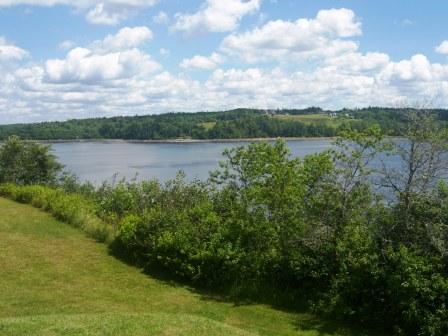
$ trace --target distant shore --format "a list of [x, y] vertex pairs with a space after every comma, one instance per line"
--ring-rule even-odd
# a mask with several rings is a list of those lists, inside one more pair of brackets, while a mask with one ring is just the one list
[[153, 144], [180, 144], [223, 143], [253, 142], [282, 140], [289, 141], [309, 141], [332, 140], [336, 139], [336, 137], [272, 137], [268, 138], [248, 138], [226, 139], [177, 139], [155, 140], [135, 140], [113, 139], [71, 139], [49, 140], [34, 140], [41, 143], [88, 143], [92, 142], [97, 143], [130, 143]]

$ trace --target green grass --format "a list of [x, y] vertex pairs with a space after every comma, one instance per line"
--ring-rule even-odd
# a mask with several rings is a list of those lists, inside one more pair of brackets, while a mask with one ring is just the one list
[[200, 123], [199, 126], [203, 127], [204, 129], [209, 130], [214, 128], [216, 124], [216, 122], [202, 122], [204, 123]]
[[177, 284], [153, 278], [109, 255], [106, 246], [87, 238], [79, 231], [54, 219], [49, 215], [37, 209], [0, 198], [0, 336], [35, 335], [136, 335], [320, 335], [366, 335], [360, 332], [350, 331], [335, 324], [326, 322], [306, 313], [294, 313], [277, 310], [265, 305], [255, 304], [238, 305], [214, 298]]
[[275, 115], [274, 118], [283, 119], [281, 120], [298, 121], [307, 124], [324, 124], [330, 126], [336, 127], [340, 126], [344, 122], [355, 122], [355, 120], [340, 116], [341, 117], [331, 117], [327, 114], [318, 114], [296, 115], [285, 115], [279, 114], [281, 115]]

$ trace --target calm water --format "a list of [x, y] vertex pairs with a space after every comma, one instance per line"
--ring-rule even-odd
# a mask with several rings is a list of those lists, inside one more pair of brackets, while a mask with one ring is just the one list
[[[218, 163], [223, 160], [222, 153], [225, 149], [248, 144], [246, 143], [201, 143], [179, 144], [151, 144], [129, 143], [97, 143], [93, 142], [79, 143], [60, 143], [52, 145], [54, 153], [66, 168], [77, 175], [81, 180], [87, 180], [99, 185], [103, 180], [111, 179], [115, 173], [120, 177], [132, 178], [137, 175], [138, 180], [144, 179], [157, 178], [164, 181], [174, 177], [179, 170], [184, 171], [190, 180], [195, 178], [204, 179], [208, 178], [209, 172], [218, 168]], [[288, 142], [292, 155], [302, 157], [308, 154], [319, 152], [331, 147], [331, 140], [305, 140]]]

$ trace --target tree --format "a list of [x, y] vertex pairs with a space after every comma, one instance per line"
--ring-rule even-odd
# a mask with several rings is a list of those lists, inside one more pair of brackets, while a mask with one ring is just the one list
[[0, 149], [0, 183], [8, 182], [22, 185], [37, 184], [51, 184], [55, 182], [62, 167], [57, 161], [54, 155], [50, 153], [50, 147], [36, 143], [22, 141], [18, 136], [10, 136]]
[[404, 138], [389, 142], [389, 150], [388, 155], [396, 156], [400, 159], [401, 163], [399, 167], [392, 167], [388, 165], [382, 159], [382, 185], [392, 190], [408, 208], [412, 201], [412, 195], [419, 193], [426, 193], [433, 189], [437, 181], [446, 176], [447, 172], [446, 159], [448, 152], [448, 133], [446, 128], [436, 121], [434, 117], [424, 110], [419, 111], [415, 110], [411, 110], [407, 115], [407, 121], [403, 132]]
[[448, 228], [443, 220], [436, 220], [437, 204], [440, 203], [436, 191], [437, 184], [447, 176], [447, 170], [446, 161], [448, 153], [448, 133], [446, 128], [435, 120], [434, 116], [426, 110], [409, 110], [406, 117], [406, 122], [403, 132], [405, 138], [390, 140], [387, 156], [396, 158], [396, 165], [387, 164], [382, 160], [382, 167], [379, 172], [381, 185], [392, 192], [396, 196], [392, 224], [384, 225], [381, 234], [386, 243], [403, 244], [428, 252], [433, 249], [435, 245], [440, 245], [438, 241], [443, 240]]

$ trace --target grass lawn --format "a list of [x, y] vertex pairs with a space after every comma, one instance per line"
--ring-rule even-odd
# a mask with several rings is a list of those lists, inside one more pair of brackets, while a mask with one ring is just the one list
[[106, 246], [85, 237], [83, 233], [54, 219], [49, 215], [34, 208], [0, 198], [0, 336], [34, 335], [136, 335], [319, 335], [367, 335], [361, 332], [350, 331], [335, 324], [325, 322], [305, 313], [291, 313], [256, 304], [241, 305], [214, 299], [183, 286], [153, 278], [109, 255]]

